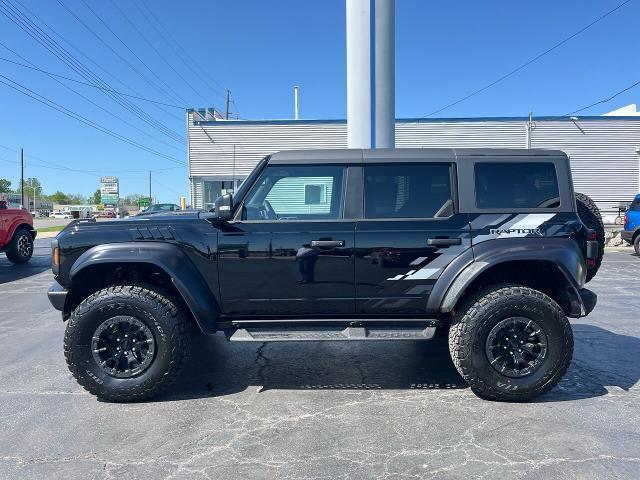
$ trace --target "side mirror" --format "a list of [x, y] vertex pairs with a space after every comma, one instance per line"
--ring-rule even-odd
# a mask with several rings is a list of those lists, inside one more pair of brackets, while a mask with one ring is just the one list
[[232, 194], [226, 194], [217, 198], [214, 205], [216, 215], [219, 219], [226, 220], [230, 220], [233, 216], [233, 201]]
[[7, 201], [3, 200], [1, 201], [0, 202], [0, 210], [7, 209], [8, 209]]

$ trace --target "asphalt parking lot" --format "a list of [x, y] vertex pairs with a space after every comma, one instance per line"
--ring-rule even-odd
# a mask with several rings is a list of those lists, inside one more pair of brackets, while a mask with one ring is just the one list
[[63, 324], [44, 294], [51, 281], [48, 240], [37, 240], [34, 260], [26, 266], [13, 266], [2, 256], [0, 264], [0, 478], [192, 478], [201, 479], [252, 478], [496, 478], [549, 479], [640, 478], [640, 259], [629, 252], [607, 252], [602, 269], [590, 286], [599, 294], [599, 303], [591, 316], [573, 322], [576, 347], [572, 366], [563, 381], [549, 393], [528, 404], [493, 403], [478, 399], [462, 383], [450, 362], [445, 343], [409, 342], [231, 344], [220, 337], [197, 337], [189, 372], [164, 396], [152, 402], [133, 404], [109, 404], [96, 400], [77, 385], [66, 368], [62, 352]]

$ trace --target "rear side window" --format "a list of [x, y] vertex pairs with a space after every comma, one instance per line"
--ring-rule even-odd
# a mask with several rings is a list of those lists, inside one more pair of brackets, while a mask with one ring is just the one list
[[364, 196], [365, 218], [442, 218], [451, 216], [453, 212], [453, 203], [451, 187], [451, 164], [413, 164], [369, 165], [364, 167]]
[[476, 205], [479, 208], [491, 209], [516, 208], [555, 208], [560, 206], [558, 182], [554, 164], [550, 162], [542, 162], [494, 163], [475, 163], [475, 183]]
[[629, 208], [630, 211], [640, 211], [640, 198], [635, 198], [633, 202], [631, 204]]

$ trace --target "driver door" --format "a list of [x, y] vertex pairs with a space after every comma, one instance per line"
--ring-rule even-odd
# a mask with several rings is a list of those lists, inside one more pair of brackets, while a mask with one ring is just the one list
[[348, 167], [344, 165], [269, 165], [247, 194], [237, 220], [230, 222], [227, 229], [219, 234], [218, 249], [221, 303], [225, 314], [239, 316], [271, 315], [284, 316], [298, 316], [353, 313], [355, 309], [354, 262], [353, 256], [355, 221], [344, 218], [344, 199]]

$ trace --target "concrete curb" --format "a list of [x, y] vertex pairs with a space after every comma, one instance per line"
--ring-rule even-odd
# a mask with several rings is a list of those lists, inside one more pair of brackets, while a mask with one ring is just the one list
[[58, 233], [61, 233], [58, 231], [54, 232], [42, 232], [41, 234], [39, 231], [36, 237], [38, 239], [47, 239], [56, 237]]

